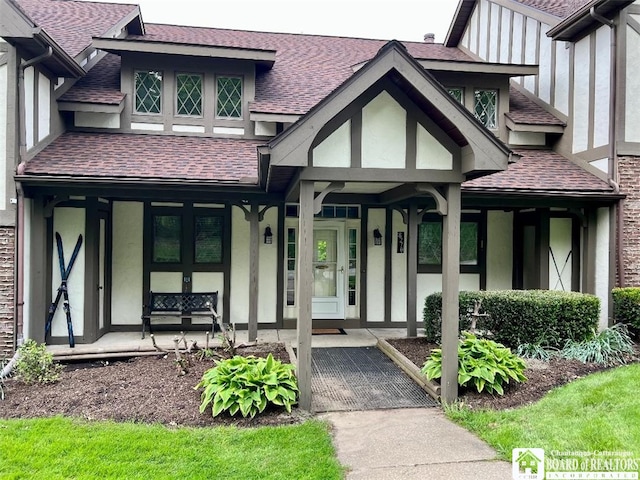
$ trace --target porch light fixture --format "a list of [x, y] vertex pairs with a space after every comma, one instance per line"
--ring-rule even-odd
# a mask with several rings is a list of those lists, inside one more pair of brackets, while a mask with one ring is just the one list
[[268, 225], [265, 227], [264, 234], [264, 244], [272, 244], [273, 235], [272, 232], [270, 225]]
[[382, 235], [379, 228], [375, 228], [373, 232], [374, 245], [378, 246], [382, 245]]

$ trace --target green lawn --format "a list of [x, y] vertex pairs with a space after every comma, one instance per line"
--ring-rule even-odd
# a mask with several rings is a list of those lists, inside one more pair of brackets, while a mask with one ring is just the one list
[[169, 479], [208, 479], [212, 478], [235, 479], [341, 479], [343, 471], [336, 458], [326, 424], [318, 421], [309, 421], [301, 425], [242, 429], [232, 427], [171, 429], [158, 425], [122, 424], [107, 422], [88, 422], [56, 417], [47, 419], [21, 420], [0, 420], [0, 478], [5, 479]]
[[640, 364], [634, 364], [594, 374], [556, 389], [535, 404], [510, 411], [472, 411], [454, 406], [447, 410], [448, 417], [476, 434], [496, 449], [502, 458], [510, 460], [512, 448], [543, 448], [547, 451], [587, 451], [632, 452], [635, 458], [640, 458], [640, 423], [638, 419], [640, 408]]

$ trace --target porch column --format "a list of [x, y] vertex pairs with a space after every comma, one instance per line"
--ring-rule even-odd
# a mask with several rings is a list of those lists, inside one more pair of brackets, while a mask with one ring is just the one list
[[297, 330], [297, 375], [300, 394], [299, 401], [299, 408], [310, 412], [312, 403], [311, 384], [311, 373], [312, 365], [311, 358], [312, 336], [312, 288], [313, 278], [312, 274], [313, 252], [314, 186], [313, 181], [300, 181], [299, 204], [298, 253], [297, 278], [297, 287], [296, 292], [298, 309]]
[[251, 205], [251, 209], [249, 214], [250, 230], [249, 272], [249, 307], [248, 330], [248, 341], [253, 342], [257, 340], [257, 327], [258, 321], [257, 317], [258, 311], [258, 295], [259, 291], [258, 287], [259, 267], [259, 245], [260, 241], [259, 226], [259, 219], [258, 204], [254, 202]]
[[25, 331], [25, 339], [30, 338], [39, 343], [44, 342], [45, 322], [51, 300], [50, 283], [51, 273], [50, 269], [51, 263], [51, 252], [47, 247], [52, 244], [47, 241], [47, 220], [45, 216], [44, 202], [43, 198], [38, 196], [33, 199], [31, 203], [30, 248], [30, 262], [24, 267], [29, 269], [30, 283], [24, 285], [25, 290], [29, 289], [29, 296], [31, 303], [29, 311], [29, 318], [24, 317], [24, 325], [29, 327]]
[[415, 201], [411, 200], [409, 204], [407, 228], [408, 230], [407, 239], [405, 243], [407, 250], [407, 263], [406, 278], [407, 292], [406, 301], [407, 337], [417, 337], [417, 308], [416, 304], [417, 300], [417, 270], [418, 248], [418, 218], [417, 205]]
[[461, 199], [461, 184], [449, 184], [447, 188], [447, 195], [448, 207], [447, 214], [443, 218], [442, 277], [442, 360], [441, 399], [443, 403], [452, 403], [458, 398], [458, 358], [459, 314], [459, 281], [460, 259], [459, 251], [460, 245]]

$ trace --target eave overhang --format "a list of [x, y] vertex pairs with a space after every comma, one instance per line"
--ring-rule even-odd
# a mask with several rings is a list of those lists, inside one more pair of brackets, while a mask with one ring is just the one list
[[585, 33], [602, 24], [600, 20], [596, 19], [592, 14], [592, 9], [595, 14], [608, 20], [610, 20], [622, 9], [634, 3], [634, 0], [593, 0], [585, 5], [553, 27], [547, 32], [547, 36], [557, 41], [575, 41], [582, 37]]
[[[538, 65], [524, 64], [512, 64], [489, 62], [451, 60], [423, 59], [416, 58], [419, 64], [429, 71], [465, 73], [495, 74], [500, 75], [505, 75], [512, 77], [535, 75], [539, 74], [539, 69]], [[365, 66], [368, 62], [363, 62], [352, 67], [354, 72], [358, 71]]]
[[58, 101], [58, 110], [63, 111], [83, 112], [94, 113], [119, 114], [124, 110], [124, 98], [118, 103], [111, 104], [101, 103], [75, 102], [68, 102]]
[[302, 117], [299, 115], [289, 114], [267, 113], [260, 112], [254, 111], [250, 111], [250, 120], [253, 121], [267, 122], [288, 123], [294, 123]]
[[460, 172], [470, 178], [505, 170], [514, 153], [493, 134], [484, 128], [467, 109], [449, 95], [442, 85], [411, 56], [400, 42], [393, 41], [386, 44], [373, 59], [313, 108], [296, 123], [276, 137], [267, 145], [259, 150], [261, 171], [259, 176], [269, 190], [270, 178], [274, 169], [295, 169], [308, 166], [308, 155], [317, 134], [324, 125], [354, 103], [361, 96], [380, 81], [387, 79], [399, 85], [427, 114], [459, 147], [461, 160]]
[[460, 0], [454, 14], [452, 23], [450, 25], [449, 29], [445, 38], [444, 45], [448, 47], [456, 47], [463, 35], [467, 24], [471, 16], [477, 0]]
[[93, 47], [116, 54], [129, 53], [143, 53], [173, 55], [198, 57], [228, 59], [251, 61], [264, 68], [270, 69], [275, 64], [276, 51], [265, 49], [253, 49], [219, 46], [213, 46], [172, 42], [163, 42], [140, 39], [122, 38], [124, 39], [113, 38], [93, 37]]
[[557, 124], [556, 125], [536, 123], [531, 123], [517, 122], [512, 119], [505, 113], [505, 124], [509, 130], [517, 132], [552, 133], [563, 133], [566, 126]]

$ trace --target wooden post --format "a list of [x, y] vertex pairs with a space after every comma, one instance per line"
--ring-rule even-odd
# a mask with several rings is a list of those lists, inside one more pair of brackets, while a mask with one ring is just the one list
[[249, 214], [250, 230], [249, 274], [249, 307], [248, 330], [248, 342], [254, 342], [257, 340], [258, 306], [259, 251], [260, 241], [258, 204], [254, 202], [251, 205], [251, 210]]
[[447, 190], [448, 212], [443, 218], [442, 284], [442, 360], [441, 399], [443, 404], [453, 403], [458, 398], [458, 347], [459, 325], [459, 282], [460, 260], [459, 250], [460, 246], [461, 196], [461, 184], [449, 184]]
[[407, 255], [406, 280], [406, 301], [407, 337], [417, 337], [417, 314], [416, 310], [417, 294], [417, 270], [418, 248], [418, 224], [417, 205], [413, 200], [409, 203], [407, 228], [409, 229], [405, 243]]
[[300, 200], [299, 214], [297, 280], [296, 291], [298, 311], [297, 328], [297, 342], [298, 346], [297, 359], [297, 373], [299, 392], [299, 406], [302, 410], [311, 411], [312, 400], [311, 385], [311, 374], [312, 364], [311, 360], [312, 326], [312, 290], [313, 276], [312, 272], [313, 254], [313, 223], [314, 183], [309, 181], [300, 181]]

